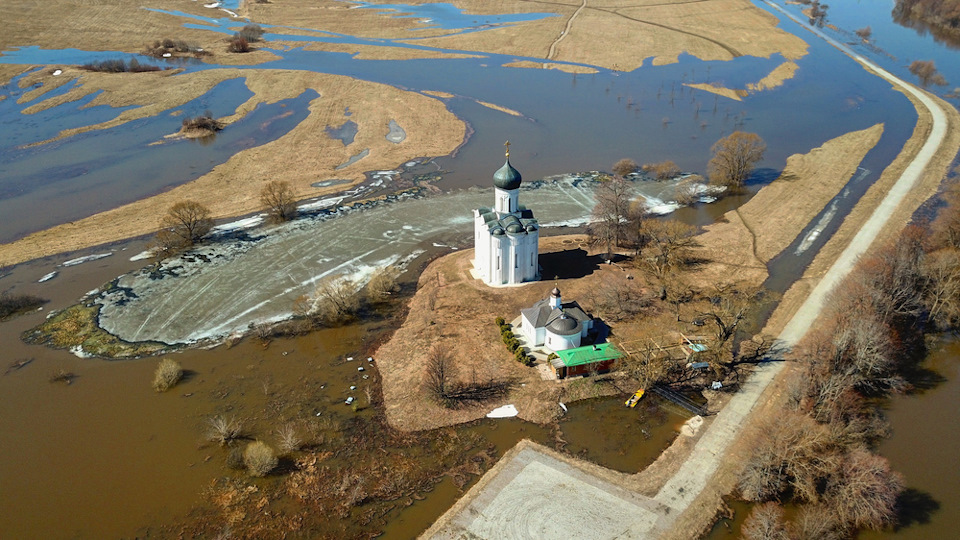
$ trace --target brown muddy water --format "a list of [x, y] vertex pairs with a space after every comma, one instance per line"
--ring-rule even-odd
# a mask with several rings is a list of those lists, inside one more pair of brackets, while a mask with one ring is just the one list
[[[388, 332], [391, 322], [384, 320], [313, 332], [306, 336], [274, 340], [267, 348], [251, 338], [233, 346], [168, 354], [186, 369], [186, 379], [166, 393], [158, 394], [150, 386], [158, 358], [124, 361], [81, 359], [68, 352], [24, 344], [18, 334], [38, 324], [49, 311], [70, 306], [77, 297], [139, 264], [127, 259], [142, 248], [142, 242], [113, 245], [113, 256], [75, 266], [58, 268], [59, 275], [41, 286], [35, 282], [67, 255], [20, 265], [0, 280], [0, 289], [41, 294], [52, 300], [41, 310], [0, 324], [0, 374], [16, 361], [33, 358], [30, 364], [0, 375], [0, 470], [4, 512], [0, 513], [0, 531], [8, 538], [99, 538], [167, 535], [171, 523], [189, 523], [198, 508], [205, 507], [204, 491], [218, 478], [247, 478], [225, 467], [227, 450], [206, 440], [209, 418], [216, 415], [243, 418], [247, 435], [276, 445], [276, 427], [290, 421], [344, 425], [354, 419], [371, 420], [377, 413], [369, 404], [366, 390], [375, 391], [375, 365], [359, 354]], [[661, 412], [650, 402], [644, 411], [624, 409], [619, 397], [573, 404], [558, 430], [513, 419], [482, 421], [456, 429], [460, 437], [491, 447], [497, 458], [523, 438], [553, 446], [558, 437], [569, 442], [568, 451], [623, 470], [638, 470], [653, 460], [675, 435], [678, 414]], [[407, 506], [400, 505], [385, 516], [384, 538], [410, 538], [423, 531], [464, 493], [448, 476]], [[602, 439], [620, 438], [625, 445], [592, 444], [586, 435], [601, 426], [610, 432]], [[48, 380], [60, 369], [76, 375], [70, 384]], [[350, 395], [361, 405], [357, 412], [343, 402]], [[625, 423], [644, 427], [625, 434], [619, 433]], [[479, 478], [474, 475], [462, 489], [467, 489]], [[280, 477], [259, 482], [276, 483]]]

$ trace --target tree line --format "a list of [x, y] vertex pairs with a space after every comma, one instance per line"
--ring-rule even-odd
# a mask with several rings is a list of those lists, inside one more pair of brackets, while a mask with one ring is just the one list
[[[800, 374], [793, 382], [785, 410], [759, 428], [759, 439], [737, 486], [743, 499], [764, 503], [755, 507], [742, 529], [745, 538], [847, 538], [862, 528], [879, 529], [898, 523], [898, 503], [906, 488], [902, 476], [891, 468], [887, 460], [873, 452], [878, 442], [890, 433], [877, 399], [911, 389], [907, 376], [925, 356], [926, 333], [957, 328], [960, 317], [960, 196], [954, 183], [942, 196], [947, 204], [928, 228], [911, 224], [897, 238], [863, 259], [833, 293], [821, 325], [809, 333], [790, 355], [799, 366]], [[786, 521], [782, 506], [785, 502], [801, 507], [795, 518]]]

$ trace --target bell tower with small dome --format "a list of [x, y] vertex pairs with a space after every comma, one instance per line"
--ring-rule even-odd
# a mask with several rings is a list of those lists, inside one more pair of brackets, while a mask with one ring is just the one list
[[474, 275], [491, 286], [511, 285], [538, 280], [540, 276], [538, 256], [539, 226], [532, 212], [519, 204], [519, 190], [522, 180], [521, 173], [510, 164], [509, 140], [506, 145], [506, 159], [504, 165], [493, 174], [495, 202], [493, 208], [474, 209], [475, 233]]

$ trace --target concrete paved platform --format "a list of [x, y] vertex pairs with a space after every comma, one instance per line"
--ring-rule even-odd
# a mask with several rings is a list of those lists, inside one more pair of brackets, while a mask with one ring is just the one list
[[445, 539], [489, 539], [570, 538], [585, 539], [644, 538], [670, 510], [652, 499], [627, 490], [586, 472], [569, 462], [558, 459], [536, 444], [525, 441], [512, 451], [429, 530], [422, 538]]

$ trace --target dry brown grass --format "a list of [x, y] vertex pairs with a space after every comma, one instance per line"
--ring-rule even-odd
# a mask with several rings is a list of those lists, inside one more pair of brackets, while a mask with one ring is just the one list
[[[651, 57], [656, 64], [674, 63], [684, 51], [704, 60], [727, 60], [739, 55], [766, 57], [779, 52], [792, 61], [805, 55], [808, 47], [802, 40], [778, 28], [776, 18], [745, 0], [715, 0], [708, 3], [691, 3], [681, 0], [644, 5], [626, 0], [611, 0], [598, 4], [591, 2], [574, 17], [581, 3], [576, 1], [549, 4], [510, 0], [469, 1], [456, 0], [452, 3], [469, 13], [510, 13], [551, 12], [558, 16], [480, 32], [455, 35], [453, 31], [423, 28], [415, 19], [404, 19], [377, 14], [375, 10], [349, 10], [347, 5], [329, 0], [318, 2], [300, 1], [264, 4], [246, 3], [245, 14], [260, 22], [328, 30], [364, 36], [399, 39], [420, 38], [416, 43], [441, 48], [547, 58], [553, 44], [551, 60], [592, 64], [613, 69], [632, 70]], [[521, 67], [556, 68], [581, 72], [586, 69], [549, 63], [524, 62]], [[363, 54], [377, 59], [397, 51], [364, 50]], [[314, 45], [329, 50], [359, 51], [359, 47]], [[422, 52], [408, 51], [419, 57]]]
[[[701, 277], [708, 281], [724, 282], [734, 275], [739, 279], [762, 280], [767, 276], [766, 263], [789, 245], [803, 229], [845, 185], [866, 153], [877, 143], [882, 132], [882, 124], [870, 128], [840, 136], [807, 153], [790, 156], [783, 172], [777, 180], [761, 189], [752, 199], [739, 208], [726, 213], [721, 221], [706, 227], [706, 232], [698, 237], [703, 257], [718, 263], [705, 270]], [[770, 212], [770, 208], [777, 208], [777, 212]]]
[[[87, 218], [39, 232], [13, 243], [0, 245], [0, 264], [11, 264], [54, 253], [79, 249], [114, 240], [152, 233], [163, 210], [178, 201], [188, 199], [206, 204], [216, 218], [239, 215], [259, 209], [259, 194], [265, 182], [277, 177], [289, 181], [298, 199], [321, 195], [346, 187], [312, 188], [310, 183], [334, 175], [358, 182], [364, 179], [364, 171], [391, 168], [416, 156], [446, 155], [455, 149], [465, 136], [465, 125], [438, 100], [383, 85], [336, 76], [299, 71], [265, 70], [245, 73], [247, 86], [256, 94], [239, 107], [237, 114], [220, 119], [228, 125], [260, 103], [270, 103], [300, 95], [305, 89], [315, 89], [321, 96], [311, 103], [309, 116], [290, 132], [274, 141], [239, 153], [203, 177], [159, 195]], [[228, 69], [208, 71], [187, 76], [187, 83], [196, 83], [187, 90], [174, 78], [177, 93], [201, 92], [221, 80], [237, 76], [238, 72]], [[353, 113], [350, 118], [360, 126], [357, 138], [349, 148], [326, 135], [325, 126], [342, 124], [344, 111], [348, 106]], [[390, 120], [394, 120], [407, 131], [407, 139], [398, 145], [385, 140]], [[334, 169], [362, 148], [370, 148], [369, 156], [341, 170]], [[140, 85], [139, 97], [147, 102], [156, 95], [149, 85]], [[94, 87], [111, 88], [111, 94], [120, 90], [99, 79]], [[151, 85], [161, 86], [168, 82], [166, 78], [155, 78]], [[136, 97], [127, 97], [135, 104]]]

